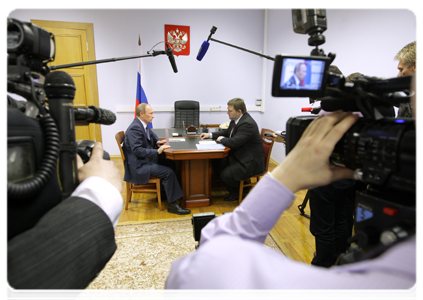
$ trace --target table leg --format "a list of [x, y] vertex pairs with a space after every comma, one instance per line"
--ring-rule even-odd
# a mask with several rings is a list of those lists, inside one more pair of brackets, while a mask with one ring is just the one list
[[184, 196], [182, 199], [181, 204], [184, 208], [201, 207], [209, 206], [212, 204], [211, 193], [211, 183], [212, 165], [210, 159], [195, 159], [191, 160], [186, 160], [182, 161], [182, 166], [181, 183]]

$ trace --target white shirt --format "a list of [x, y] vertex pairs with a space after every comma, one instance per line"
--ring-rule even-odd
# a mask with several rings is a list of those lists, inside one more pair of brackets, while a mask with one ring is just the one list
[[114, 227], [117, 225], [123, 205], [123, 199], [118, 189], [106, 180], [100, 177], [93, 176], [86, 179], [81, 183], [80, 183], [71, 196], [80, 197], [92, 202], [101, 208], [106, 214], [109, 218]]

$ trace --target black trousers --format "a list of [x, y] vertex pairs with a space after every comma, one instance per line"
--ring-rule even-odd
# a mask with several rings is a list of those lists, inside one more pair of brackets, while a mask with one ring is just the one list
[[236, 181], [233, 176], [228, 157], [224, 157], [224, 158], [212, 160], [213, 168], [213, 170], [229, 193], [234, 196], [238, 196], [239, 191], [240, 181]]
[[175, 173], [175, 162], [171, 160], [159, 158], [156, 163], [152, 163], [151, 168], [150, 175], [155, 177], [159, 177], [161, 180], [161, 186], [162, 186], [168, 201], [168, 203], [172, 203], [184, 196], [180, 186]]
[[311, 213], [310, 218], [310, 230], [315, 238], [316, 248], [316, 254], [311, 263], [313, 265], [325, 267], [329, 267], [333, 265], [340, 254], [346, 251], [348, 244], [347, 240], [352, 235], [353, 214], [355, 198], [355, 181], [351, 180], [340, 180], [329, 185], [309, 190], [309, 199]]

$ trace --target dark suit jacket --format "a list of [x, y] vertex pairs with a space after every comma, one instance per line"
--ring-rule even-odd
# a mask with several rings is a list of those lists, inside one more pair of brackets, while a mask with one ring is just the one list
[[228, 158], [231, 169], [235, 180], [239, 181], [248, 179], [254, 175], [264, 172], [265, 168], [264, 150], [261, 136], [257, 125], [254, 119], [250, 115], [249, 113], [244, 113], [235, 128], [230, 139], [229, 136], [235, 123], [232, 119], [228, 128], [224, 130], [212, 133], [212, 138], [215, 139], [220, 136], [225, 136], [226, 138], [221, 140], [222, 144], [230, 148]]
[[288, 89], [286, 88], [290, 89], [294, 89], [298, 86], [297, 85], [296, 81], [294, 77], [296, 75], [292, 75], [289, 80], [284, 83], [283, 88]]
[[150, 135], [150, 140], [148, 140], [146, 132], [141, 121], [137, 118], [135, 118], [126, 131], [123, 145], [123, 149], [125, 156], [125, 168], [124, 181], [139, 184], [146, 184], [150, 178], [150, 174], [151, 164], [157, 163], [158, 155], [158, 150], [154, 148], [159, 140], [158, 136], [148, 128]]
[[20, 289], [85, 289], [104, 267], [114, 253], [117, 247], [115, 243], [113, 226], [108, 217], [101, 208], [90, 201], [77, 197], [72, 197], [65, 200], [47, 212], [34, 227], [14, 237], [8, 241], [8, 282], [13, 288]]

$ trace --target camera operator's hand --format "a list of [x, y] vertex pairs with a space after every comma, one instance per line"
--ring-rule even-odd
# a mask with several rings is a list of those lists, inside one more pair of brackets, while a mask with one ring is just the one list
[[271, 174], [293, 192], [303, 189], [310, 189], [325, 185], [337, 180], [349, 178], [353, 178], [354, 171], [346, 168], [333, 168], [329, 162], [329, 158], [336, 144], [350, 127], [358, 120], [359, 116], [353, 114], [348, 112], [342, 112], [338, 111], [326, 116], [317, 118], [307, 127], [302, 136], [296, 145], [287, 156], [280, 166], [278, 166]]
[[169, 148], [172, 146], [168, 145], [161, 145], [158, 149], [158, 154], [162, 154], [164, 150]]
[[85, 165], [81, 159], [77, 154], [78, 173], [78, 177], [80, 182], [84, 181], [87, 177], [96, 176], [105, 179], [115, 186], [121, 194], [123, 188], [122, 186], [123, 184], [120, 172], [115, 165], [113, 161], [105, 160], [103, 158], [103, 148], [102, 144], [97, 142], [94, 147], [89, 161]]

